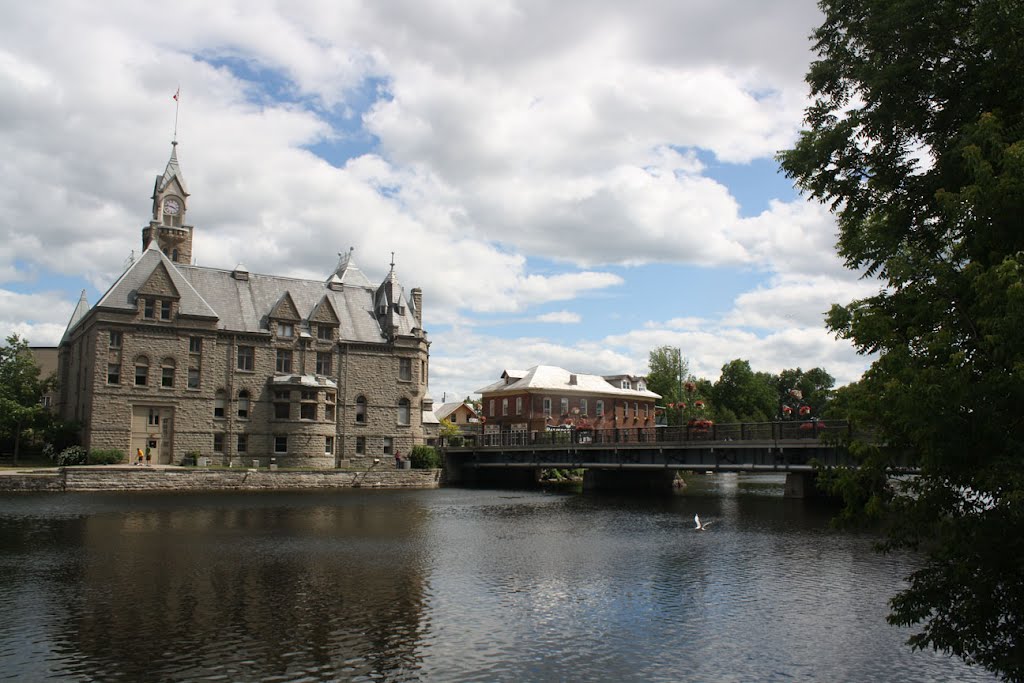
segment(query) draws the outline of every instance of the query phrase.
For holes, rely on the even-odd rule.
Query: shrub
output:
[[[194,466],[198,465],[198,460],[201,456],[201,452],[197,450],[191,450],[193,451],[188,451],[182,459],[181,464],[183,466]]]
[[[410,455],[410,461],[413,469],[437,469],[441,467],[441,459],[435,448],[431,446],[421,445],[417,445],[412,448]]]
[[[97,449],[89,452],[88,457],[88,464],[93,465],[105,465],[121,463],[125,461],[125,455],[122,451],[115,449]]]
[[[84,448],[80,446],[71,446],[64,449],[57,454],[55,460],[56,464],[60,466],[70,466],[87,464],[88,460],[88,451]]]

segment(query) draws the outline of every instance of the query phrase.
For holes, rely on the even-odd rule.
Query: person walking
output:
[[[141,448],[137,448],[137,457],[136,466],[141,466],[143,462],[143,452]]]
[[[148,445],[145,450],[145,456],[146,466],[149,467],[151,466],[151,449]]]

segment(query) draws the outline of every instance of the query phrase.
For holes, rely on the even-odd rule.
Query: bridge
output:
[[[848,421],[798,421],[718,424],[700,420],[685,426],[602,429],[558,429],[542,432],[508,432],[454,437],[444,445],[448,482],[491,485],[526,485],[536,481],[542,468],[585,469],[584,488],[622,488],[669,489],[678,471],[723,472],[775,472],[787,474],[786,495],[792,497],[811,496],[817,467],[856,466],[845,446],[851,438],[872,439],[870,434],[855,433]]]

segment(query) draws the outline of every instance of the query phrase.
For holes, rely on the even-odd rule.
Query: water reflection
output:
[[[912,653],[901,644],[908,634],[885,625],[886,602],[909,566],[907,558],[877,556],[870,551],[871,538],[828,531],[828,509],[781,499],[781,477],[695,476],[683,494],[666,499],[500,491],[348,491],[339,493],[202,495],[27,495],[0,497],[0,676],[23,680],[557,680],[992,680],[934,653]],[[710,532],[693,532],[693,513],[716,522]]]

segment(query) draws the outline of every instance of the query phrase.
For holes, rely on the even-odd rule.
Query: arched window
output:
[[[174,388],[176,364],[174,358],[164,358],[161,364],[161,368],[162,372],[161,377],[161,386],[165,388]]]
[[[249,417],[250,403],[250,396],[248,390],[241,390],[238,395],[237,414],[239,418],[247,419]]]
[[[146,386],[148,383],[148,376],[149,362],[147,356],[139,356],[135,362],[135,386]]]
[[[214,415],[215,418],[224,418],[225,414],[227,399],[226,390],[220,389],[215,392]]]
[[[404,398],[398,401],[398,424],[403,425],[410,425],[410,401]]]
[[[358,396],[356,399],[356,408],[355,421],[358,423],[365,423],[367,415],[366,416],[367,410],[366,399],[362,396]]]

